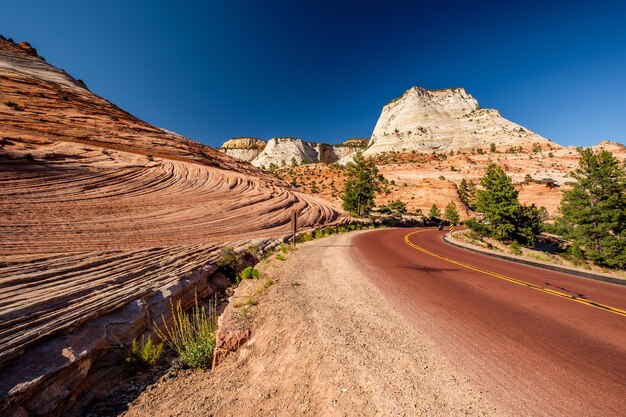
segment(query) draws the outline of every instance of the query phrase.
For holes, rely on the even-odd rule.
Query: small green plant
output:
[[[264,280],[263,287],[266,288],[267,288],[274,284],[274,282],[271,278],[267,278]]]
[[[279,249],[282,252],[286,254],[290,251],[292,247],[290,245],[286,244],[282,243],[284,244],[280,244]]]
[[[281,261],[285,261],[286,259],[283,255],[279,254],[276,255],[276,259],[277,259]]]
[[[510,246],[511,252],[512,254],[517,255],[522,255],[522,252],[520,244],[516,241],[513,241]]]
[[[248,265],[239,275],[239,280],[250,279],[256,279],[260,278],[261,275],[259,270],[253,267],[249,266]]]
[[[313,240],[313,236],[311,232],[307,232],[300,237],[300,241],[303,242],[307,242]]]
[[[246,305],[249,307],[255,306],[259,303],[258,302],[254,297],[250,296],[250,298],[249,296],[246,302]]]
[[[324,234],[322,230],[317,230],[315,233],[315,239],[319,239],[325,236],[324,235]]]
[[[175,304],[170,301],[173,323],[169,326],[163,316],[163,329],[156,327],[157,336],[176,352],[186,365],[192,368],[204,368],[210,366],[215,348],[215,334],[217,326],[216,300],[211,301],[207,310],[204,306],[200,306],[196,294],[194,306],[189,314],[184,311],[180,300]]]
[[[139,343],[135,338],[132,342],[130,348],[130,354],[126,359],[126,363],[134,369],[141,367],[153,367],[158,361],[161,355],[164,344],[163,342],[157,343],[153,343],[151,336],[146,339],[144,334]]]
[[[230,276],[231,279],[236,278],[242,269],[243,263],[240,255],[231,247],[224,247],[221,251],[221,256],[217,261],[217,265],[224,270],[225,273]]]

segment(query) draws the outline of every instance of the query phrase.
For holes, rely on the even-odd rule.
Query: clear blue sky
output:
[[[526,2],[431,1],[420,4],[415,1],[256,1],[62,0],[21,1],[4,0],[0,12],[0,33],[19,41],[30,41],[49,62],[84,80],[91,90],[147,121],[216,147],[233,136],[296,136],[308,140],[335,143],[349,137],[370,136],[383,105],[415,84],[426,88],[465,87],[483,107],[497,108],[502,115],[564,145],[591,145],[602,139],[626,141],[626,3],[607,1],[556,1]]]

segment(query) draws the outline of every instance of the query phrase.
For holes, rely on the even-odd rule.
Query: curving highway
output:
[[[442,232],[431,229],[412,230],[390,229],[357,235],[353,240],[352,255],[357,258],[375,286],[400,312],[438,345],[443,353],[484,395],[508,415],[603,416],[624,416],[626,411],[626,286],[610,284],[492,258],[449,245],[442,240]]]

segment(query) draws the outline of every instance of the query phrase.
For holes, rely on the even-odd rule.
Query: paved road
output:
[[[626,287],[577,277],[496,259],[457,248],[442,241],[441,232],[430,229],[389,229],[362,234],[353,239],[352,255],[358,258],[374,284],[416,327],[434,340],[444,353],[485,396],[508,414],[524,416],[626,416]]]

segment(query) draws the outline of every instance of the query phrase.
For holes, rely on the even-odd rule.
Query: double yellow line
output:
[[[595,302],[573,295],[568,294],[543,287],[518,279],[490,271],[457,261],[440,255],[412,243],[409,238],[411,236],[428,231],[429,230],[420,230],[409,233],[404,236],[404,242],[411,247],[419,251],[429,255],[453,264],[478,272],[503,280],[562,298],[592,307],[596,308],[626,317],[626,311],[621,309]]]

